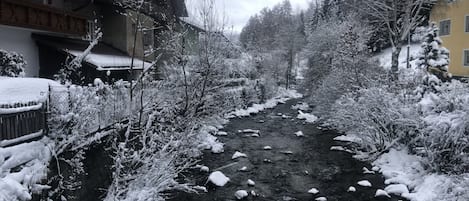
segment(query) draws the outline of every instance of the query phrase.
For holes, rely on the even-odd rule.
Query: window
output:
[[[469,15],[466,15],[465,18],[465,32],[468,32],[469,34]]]
[[[469,50],[464,50],[463,57],[463,65],[467,67],[469,67]]]
[[[439,34],[441,36],[449,35],[450,34],[451,26],[451,20],[442,20],[444,21],[440,21],[440,25]]]
[[[153,39],[154,38],[153,31],[151,30],[143,30],[143,41],[144,49],[147,50],[151,50],[152,46],[153,48],[153,42],[154,44]]]
[[[96,25],[95,21],[91,20],[88,20],[87,23],[87,33],[85,37],[85,39],[90,40],[90,41],[94,39],[95,39],[96,35]]]

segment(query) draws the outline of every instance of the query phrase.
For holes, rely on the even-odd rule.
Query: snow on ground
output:
[[[12,104],[26,104],[30,102],[34,102],[38,103],[47,100],[48,96],[49,86],[60,86],[60,84],[54,81],[46,79],[38,78],[20,78],[4,77],[0,77],[0,105],[5,104],[11,105]]]
[[[335,141],[348,142],[357,143],[361,142],[361,139],[356,136],[348,134],[349,135],[341,135],[334,138]]]
[[[226,185],[230,180],[230,178],[226,177],[223,173],[219,171],[214,171],[216,172],[213,172],[209,175],[208,180],[209,181],[217,186],[222,187]]]
[[[391,68],[391,64],[392,48],[387,48],[380,53],[373,57],[373,58],[378,60],[381,66],[386,69],[390,69]],[[404,46],[401,51],[400,53],[399,60],[399,68],[406,68],[407,52],[407,46]],[[410,47],[410,58],[416,58],[418,54],[421,49],[421,44],[411,44]],[[416,60],[411,60],[410,64],[411,64],[412,68],[416,66]]]
[[[224,151],[224,144],[218,140],[218,138],[214,136],[221,133],[224,134],[223,131],[219,131],[219,129],[223,129],[223,125],[229,122],[228,121],[228,120],[219,117],[215,117],[205,121],[203,124],[204,126],[201,127],[198,132],[199,132],[198,139],[199,143],[198,148],[201,149],[211,150],[212,153],[223,153]]]
[[[41,139],[43,140],[18,145],[5,148],[0,148],[0,200],[13,200],[30,200],[33,193],[39,193],[43,190],[49,188],[49,186],[41,185],[41,181],[47,177],[47,168],[51,155],[52,143],[46,138]]]
[[[464,187],[458,186],[458,179],[469,177],[469,175],[463,175],[458,178],[455,178],[448,175],[442,175],[428,172],[424,167],[423,162],[424,159],[418,156],[412,155],[405,149],[391,149],[389,152],[384,154],[372,164],[380,168],[380,172],[385,176],[385,184],[388,185],[385,189],[386,192],[390,194],[400,195],[403,197],[412,201],[454,200],[463,200],[468,198],[457,197],[462,195],[468,189],[458,192],[458,189],[464,189]]]
[[[330,149],[332,151],[341,151],[349,153],[354,153],[353,151],[342,146],[331,146]]]
[[[270,109],[273,108],[279,104],[284,103],[288,100],[295,98],[301,98],[303,95],[299,93],[295,90],[290,90],[280,89],[278,93],[277,92],[278,95],[273,98],[266,101],[266,103],[260,104],[254,104],[246,109],[239,109],[234,111],[230,113],[226,116],[227,118],[244,117],[249,116],[252,114],[256,114],[266,109]]]
[[[317,118],[315,115],[308,113],[303,113],[302,111],[298,111],[299,115],[298,113],[297,119],[304,120],[308,123],[313,123],[318,120],[318,116]]]
[[[310,108],[308,104],[303,102],[304,103],[299,103],[295,105],[294,104],[291,108],[294,110],[300,110],[305,111],[310,109]]]

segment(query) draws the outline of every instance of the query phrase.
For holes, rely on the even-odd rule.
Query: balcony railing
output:
[[[86,31],[87,19],[83,17],[54,8],[47,6],[23,0],[0,0],[0,24],[19,27],[34,29],[53,32],[77,35],[85,35]]]

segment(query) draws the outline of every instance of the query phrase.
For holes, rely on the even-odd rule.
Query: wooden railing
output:
[[[46,113],[47,110],[45,104],[39,104],[41,105],[30,106],[15,108],[0,108],[1,113],[0,114],[0,141],[6,140],[10,140],[22,137],[31,134],[36,133],[47,130]],[[12,111],[10,112],[4,112],[6,111]]]
[[[86,18],[51,7],[24,0],[0,0],[0,24],[35,29],[39,30],[78,35],[86,35],[87,20]]]

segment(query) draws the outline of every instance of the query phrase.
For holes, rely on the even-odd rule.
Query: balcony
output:
[[[0,24],[11,26],[20,27],[39,30],[74,35],[86,35],[87,19],[83,17],[76,15],[54,8],[40,4],[35,3],[22,0],[0,0]]]

